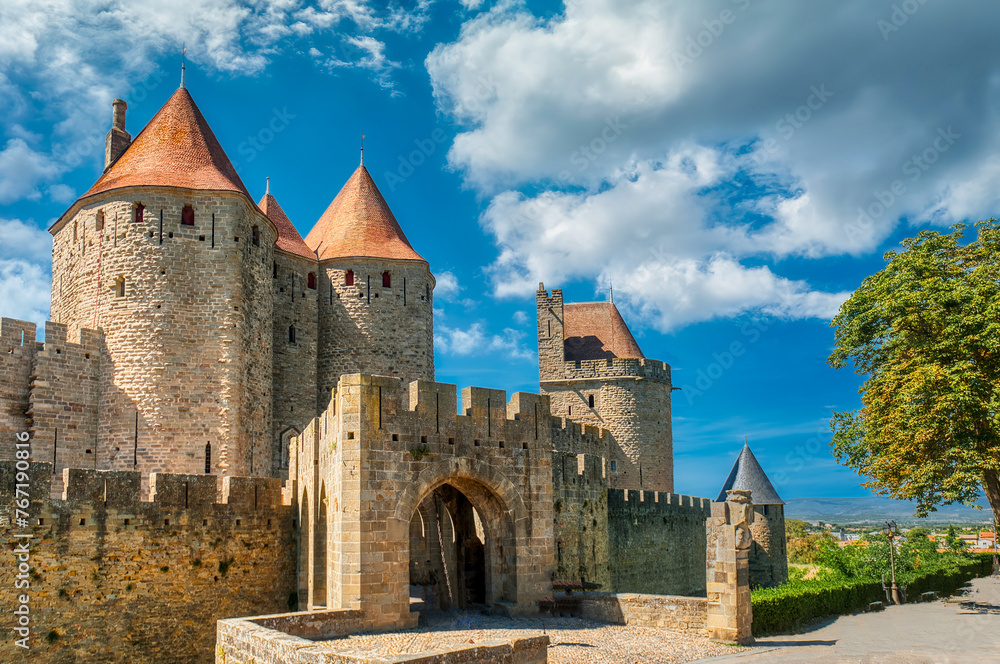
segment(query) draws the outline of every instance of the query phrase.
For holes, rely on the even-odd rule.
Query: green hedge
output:
[[[791,632],[804,625],[825,617],[853,613],[865,610],[871,602],[885,601],[881,581],[851,580],[847,581],[803,581],[790,583],[777,588],[761,589],[752,592],[753,619],[753,632],[755,636]],[[907,597],[913,600],[925,591],[934,590],[942,594],[951,594],[973,577],[988,575],[992,569],[992,557],[978,556],[955,567],[933,570],[906,580]]]

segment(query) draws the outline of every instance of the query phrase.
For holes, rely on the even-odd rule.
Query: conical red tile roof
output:
[[[165,186],[200,190],[241,192],[252,199],[205,119],[186,88],[179,88],[150,121],[119,158],[82,198],[118,188],[137,186]]]
[[[614,304],[610,302],[564,304],[564,347],[566,360],[585,360],[619,358],[644,358],[643,354],[625,322]]]
[[[303,257],[315,260],[316,256],[307,246],[298,232],[274,197],[274,196],[267,192],[258,204],[259,209],[272,221],[278,231],[277,248]]]
[[[412,260],[424,260],[412,247],[378,189],[363,163],[353,174],[307,236],[305,242],[308,247],[318,253],[320,260],[345,257],[365,257]]]

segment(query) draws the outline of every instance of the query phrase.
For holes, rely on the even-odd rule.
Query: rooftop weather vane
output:
[[[266,177],[266,190],[265,195],[269,195],[270,193],[269,187],[270,177]]]
[[[361,165],[365,164],[364,163],[363,158],[364,147],[363,143],[364,141],[365,135],[361,135]]]
[[[180,87],[185,89],[185,65],[186,45],[182,47],[182,67]]]

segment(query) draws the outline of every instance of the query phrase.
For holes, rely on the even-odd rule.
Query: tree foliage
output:
[[[864,485],[883,495],[915,501],[921,517],[942,503],[974,503],[985,490],[996,519],[1000,519],[1000,261],[1000,224],[994,219],[975,224],[975,240],[966,243],[967,224],[954,225],[948,233],[925,231],[903,242],[903,251],[886,253],[886,268],[864,280],[860,288],[844,303],[831,325],[836,328],[836,344],[828,362],[837,369],[853,363],[856,371],[866,377],[861,389],[862,409],[834,414],[831,424],[834,433],[832,445],[836,459],[869,479]]]

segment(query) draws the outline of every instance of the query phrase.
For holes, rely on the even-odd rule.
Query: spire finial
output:
[[[266,190],[265,195],[269,195],[270,193],[269,185],[270,181],[270,177],[266,177]]]
[[[182,47],[182,66],[181,77],[180,88],[185,89],[185,65],[186,45]]]
[[[745,435],[745,447],[748,447],[748,438],[746,434]]]
[[[613,280],[609,279],[609,295],[610,301],[613,305]]]
[[[363,155],[364,149],[364,141],[365,135],[361,135],[361,147],[360,154],[361,158],[360,161],[361,165],[364,165]]]

